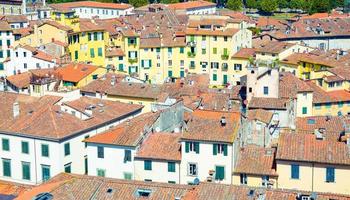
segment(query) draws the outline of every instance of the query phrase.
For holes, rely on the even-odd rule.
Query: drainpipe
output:
[[[38,183],[38,181],[37,170],[38,172],[37,167],[38,169],[37,163],[37,159],[36,144],[36,139],[34,139],[34,160],[35,174],[35,183],[37,186]]]
[[[312,183],[312,186],[311,191],[314,192],[314,162],[312,165],[312,181],[311,179]]]

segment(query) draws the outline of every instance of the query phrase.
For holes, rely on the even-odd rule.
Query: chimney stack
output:
[[[19,103],[18,102],[14,102],[13,105],[13,117],[15,118],[19,116],[20,112]]]
[[[226,126],[226,119],[223,115],[220,120],[220,123],[222,127]]]

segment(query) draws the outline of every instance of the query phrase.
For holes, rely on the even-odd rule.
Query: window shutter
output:
[[[141,65],[144,69],[144,60],[141,60]]]
[[[152,67],[152,62],[151,61],[153,60],[149,60],[149,68]]]
[[[200,151],[199,148],[199,142],[195,142],[194,144],[195,148],[195,151],[198,155]]]
[[[224,156],[227,156],[228,151],[227,153],[228,147],[227,149],[227,144],[224,144],[223,146]]]
[[[189,151],[189,144],[190,146],[189,142],[185,142],[185,152],[188,153]]]
[[[217,155],[218,144],[213,144],[213,155]]]

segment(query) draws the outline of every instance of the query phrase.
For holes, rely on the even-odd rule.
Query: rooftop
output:
[[[179,141],[179,139],[181,135],[180,133],[159,133],[155,132],[148,136],[148,137],[142,144],[135,158],[149,159],[164,160],[177,161],[181,161],[181,153],[180,149],[181,145]]]
[[[199,8],[211,7],[215,7],[217,5],[214,3],[202,0],[198,0],[196,1],[181,2],[179,3],[170,4],[167,6],[171,9],[178,10],[189,10]]]
[[[237,136],[238,130],[240,126],[240,114],[237,112],[217,111],[195,110],[192,114],[188,122],[187,123],[187,127],[184,131],[181,137],[182,140],[194,140],[201,141],[220,142],[233,143]],[[223,116],[226,121],[222,125]]]
[[[63,81],[67,81],[76,83],[88,76],[92,73],[98,69],[98,67],[93,65],[77,63],[70,63],[72,64],[68,64],[62,67],[57,69],[57,73],[61,76],[60,77]]]
[[[350,165],[350,161],[349,148],[346,143],[337,141],[316,139],[316,136],[313,134],[302,134],[288,133],[284,133],[280,135],[277,149],[276,160],[283,160],[305,162],[311,162],[318,163],[329,164]]]

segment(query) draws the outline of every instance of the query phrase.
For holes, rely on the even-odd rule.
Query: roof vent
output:
[[[49,200],[53,199],[53,195],[49,193],[41,193],[37,195],[32,199],[35,200]]]
[[[137,189],[136,192],[136,196],[139,197],[149,197],[150,196],[152,191],[149,189]]]
[[[221,127],[222,126],[226,126],[226,119],[223,115],[220,120]]]
[[[255,192],[255,190],[251,189],[249,190],[247,195],[250,197],[253,197]]]
[[[112,193],[113,191],[113,189],[112,188],[108,188],[106,192],[108,193]]]

